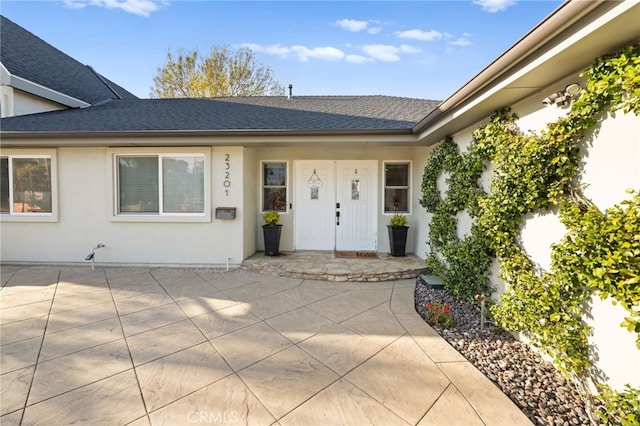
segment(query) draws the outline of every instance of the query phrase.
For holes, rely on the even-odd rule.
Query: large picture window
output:
[[[263,189],[262,194],[263,198],[262,203],[262,211],[273,210],[285,213],[287,205],[287,162],[264,162],[262,165],[262,175]]]
[[[409,201],[410,189],[409,180],[410,172],[410,163],[384,163],[384,213],[409,213],[410,199]]]
[[[195,214],[200,215],[205,213],[205,174],[204,167],[205,159],[203,154],[168,154],[166,155],[116,155],[116,162],[118,214],[133,215],[182,215]]]
[[[52,184],[52,161],[51,156],[17,156],[0,156],[0,213],[12,215],[51,215],[53,211]]]

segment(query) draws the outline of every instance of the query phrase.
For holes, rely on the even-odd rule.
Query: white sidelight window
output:
[[[384,162],[384,213],[410,213],[410,162]]]
[[[116,165],[117,195],[117,215],[205,215],[205,154],[187,154],[129,155],[116,155],[115,160]]]
[[[54,179],[52,155],[8,155],[0,157],[0,213],[4,215],[17,216],[30,216],[34,217],[43,216],[52,216],[54,209],[54,199],[52,190]]]

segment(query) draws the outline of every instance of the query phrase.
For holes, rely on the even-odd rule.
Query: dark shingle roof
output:
[[[1,132],[50,133],[97,132],[195,131],[318,131],[409,130],[438,105],[439,101],[383,96],[304,96],[291,99],[284,97],[242,97],[199,99],[154,99],[114,100],[104,104],[80,109],[50,112],[2,119]]]
[[[111,82],[98,74],[91,68],[82,64],[3,16],[0,16],[0,61],[11,74],[93,105],[109,99],[136,99],[137,97],[121,87]]]

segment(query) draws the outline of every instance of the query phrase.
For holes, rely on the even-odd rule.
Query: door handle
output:
[[[339,227],[340,221],[340,212],[338,211],[336,211],[336,223]]]

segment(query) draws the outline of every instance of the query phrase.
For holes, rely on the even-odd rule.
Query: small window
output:
[[[263,198],[262,203],[262,211],[273,210],[280,212],[286,212],[287,200],[287,164],[284,162],[264,162],[262,166],[263,189],[262,194]]]
[[[384,213],[409,213],[409,207],[410,203],[409,197],[410,193],[409,183],[410,163],[385,163],[384,168],[384,179],[385,184],[384,191]]]
[[[124,155],[116,157],[116,173],[118,185],[118,214],[165,215],[179,215],[192,214],[201,215],[205,213],[205,186],[204,155],[198,154],[170,155]]]
[[[52,165],[51,156],[17,156],[0,156],[0,213],[12,215],[51,215],[53,211],[52,198]]]

